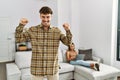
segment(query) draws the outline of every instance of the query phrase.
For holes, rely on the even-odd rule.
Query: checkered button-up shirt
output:
[[[31,69],[31,74],[38,76],[51,75],[53,75],[57,73],[59,68],[58,63],[58,51],[59,43],[60,41],[66,45],[70,44],[71,43],[72,35],[70,31],[66,31],[66,35],[64,35],[57,27],[53,27],[51,26],[50,25],[49,30],[46,31],[44,30],[42,25],[39,25],[34,27],[30,27],[29,30],[28,30],[24,32],[23,29],[25,27],[21,24],[16,28],[15,39],[16,37],[16,42],[23,42],[29,40],[31,41],[32,48],[32,52]]]

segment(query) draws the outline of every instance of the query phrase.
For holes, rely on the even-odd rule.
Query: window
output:
[[[118,0],[118,18],[117,31],[117,60],[119,60],[120,62],[120,0]]]

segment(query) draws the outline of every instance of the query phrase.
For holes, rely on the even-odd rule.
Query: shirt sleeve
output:
[[[68,46],[72,41],[72,34],[70,30],[68,30],[67,32],[66,30],[66,35],[61,32],[60,34],[60,38],[63,44],[64,44]]]
[[[18,25],[15,32],[15,38],[16,42],[20,43],[18,42],[24,42],[29,40],[30,38],[28,31],[25,31],[23,32],[24,25],[20,24],[19,23],[19,27]]]

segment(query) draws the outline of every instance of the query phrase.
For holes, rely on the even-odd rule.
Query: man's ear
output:
[[[39,16],[41,20],[41,13]]]

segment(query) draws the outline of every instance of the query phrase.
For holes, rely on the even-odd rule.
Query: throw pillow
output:
[[[16,52],[15,55],[15,62],[20,69],[25,68],[26,68],[30,67],[31,63],[32,51],[23,51],[19,52]]]
[[[85,56],[84,55],[84,60],[93,60],[92,55],[92,49],[85,49],[87,50],[78,49],[79,54],[84,54]]]
[[[76,56],[76,60],[84,60],[85,54],[79,54]]]

